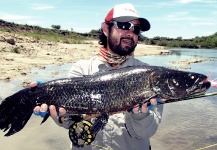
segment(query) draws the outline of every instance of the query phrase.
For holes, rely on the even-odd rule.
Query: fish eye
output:
[[[191,74],[189,74],[191,80],[192,78],[192,80],[195,79],[195,76]]]
[[[177,86],[179,86],[179,83],[174,79],[172,79],[172,82]]]

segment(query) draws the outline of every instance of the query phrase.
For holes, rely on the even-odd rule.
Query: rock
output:
[[[24,72],[23,72],[20,74],[26,76],[28,74]]]
[[[53,71],[52,74],[54,75],[58,75],[59,73],[59,71]]]
[[[9,38],[11,39],[6,39],[6,42],[12,45],[15,45],[16,42],[15,41],[13,38]]]
[[[47,68],[44,66],[41,66],[38,68],[43,70]]]
[[[24,81],[21,85],[26,88],[29,87],[29,82]]]
[[[2,36],[0,36],[0,42],[6,42],[6,39]]]

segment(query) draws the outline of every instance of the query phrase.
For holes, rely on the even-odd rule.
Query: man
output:
[[[105,18],[99,33],[99,44],[103,46],[100,49],[99,55],[94,57],[89,60],[81,60],[73,64],[71,69],[67,77],[81,77],[85,75],[89,75],[94,74],[98,72],[104,71],[108,71],[113,69],[117,69],[129,66],[144,65],[148,65],[134,58],[133,54],[138,42],[138,37],[141,31],[147,31],[151,28],[149,22],[145,19],[139,17],[135,9],[132,4],[122,4],[114,6],[109,12]],[[150,150],[150,138],[155,134],[159,124],[161,120],[162,110],[163,112],[163,106],[159,106],[157,110],[153,111],[147,107],[147,102],[141,106],[135,106],[130,112],[120,113],[114,114],[110,116],[107,124],[102,130],[98,132],[94,141],[93,145],[89,145],[82,148],[72,147],[73,150],[79,149],[86,150],[104,149],[125,150],[133,150],[131,149],[140,150]],[[68,128],[70,123],[67,121],[63,122],[59,121],[57,113],[55,106],[50,106],[49,108],[51,116],[57,124],[63,127]],[[36,113],[46,111],[48,107],[45,103],[41,107],[37,106],[34,110]],[[60,114],[65,114],[67,110],[61,108],[58,110]],[[151,104],[156,106],[156,99],[151,99]],[[35,86],[33,82],[31,86]]]

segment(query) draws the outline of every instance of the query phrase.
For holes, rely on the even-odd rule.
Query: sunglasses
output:
[[[130,30],[132,28],[134,33],[137,35],[139,35],[141,31],[141,27],[138,25],[136,25],[130,22],[121,22],[113,21],[110,23],[113,23],[116,28],[124,30]]]

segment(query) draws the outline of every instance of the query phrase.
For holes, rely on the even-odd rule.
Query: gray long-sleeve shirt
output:
[[[102,149],[102,150],[106,148],[112,150],[110,149],[117,150],[148,150],[150,143],[150,138],[155,134],[159,124],[161,120],[162,111],[164,110],[162,105],[158,107],[157,112],[155,112],[150,110],[145,113],[139,113],[135,114],[130,112],[116,114],[109,116],[109,120],[104,129],[98,132],[93,144],[99,146],[88,145],[83,148],[79,148],[73,147],[72,150],[97,150]],[[98,72],[111,70],[112,68],[107,63],[102,61],[97,56],[87,60],[81,60],[73,64],[67,77],[81,77],[85,75],[89,75],[94,74]],[[130,66],[148,65],[134,58],[130,58],[123,63],[119,68]]]

